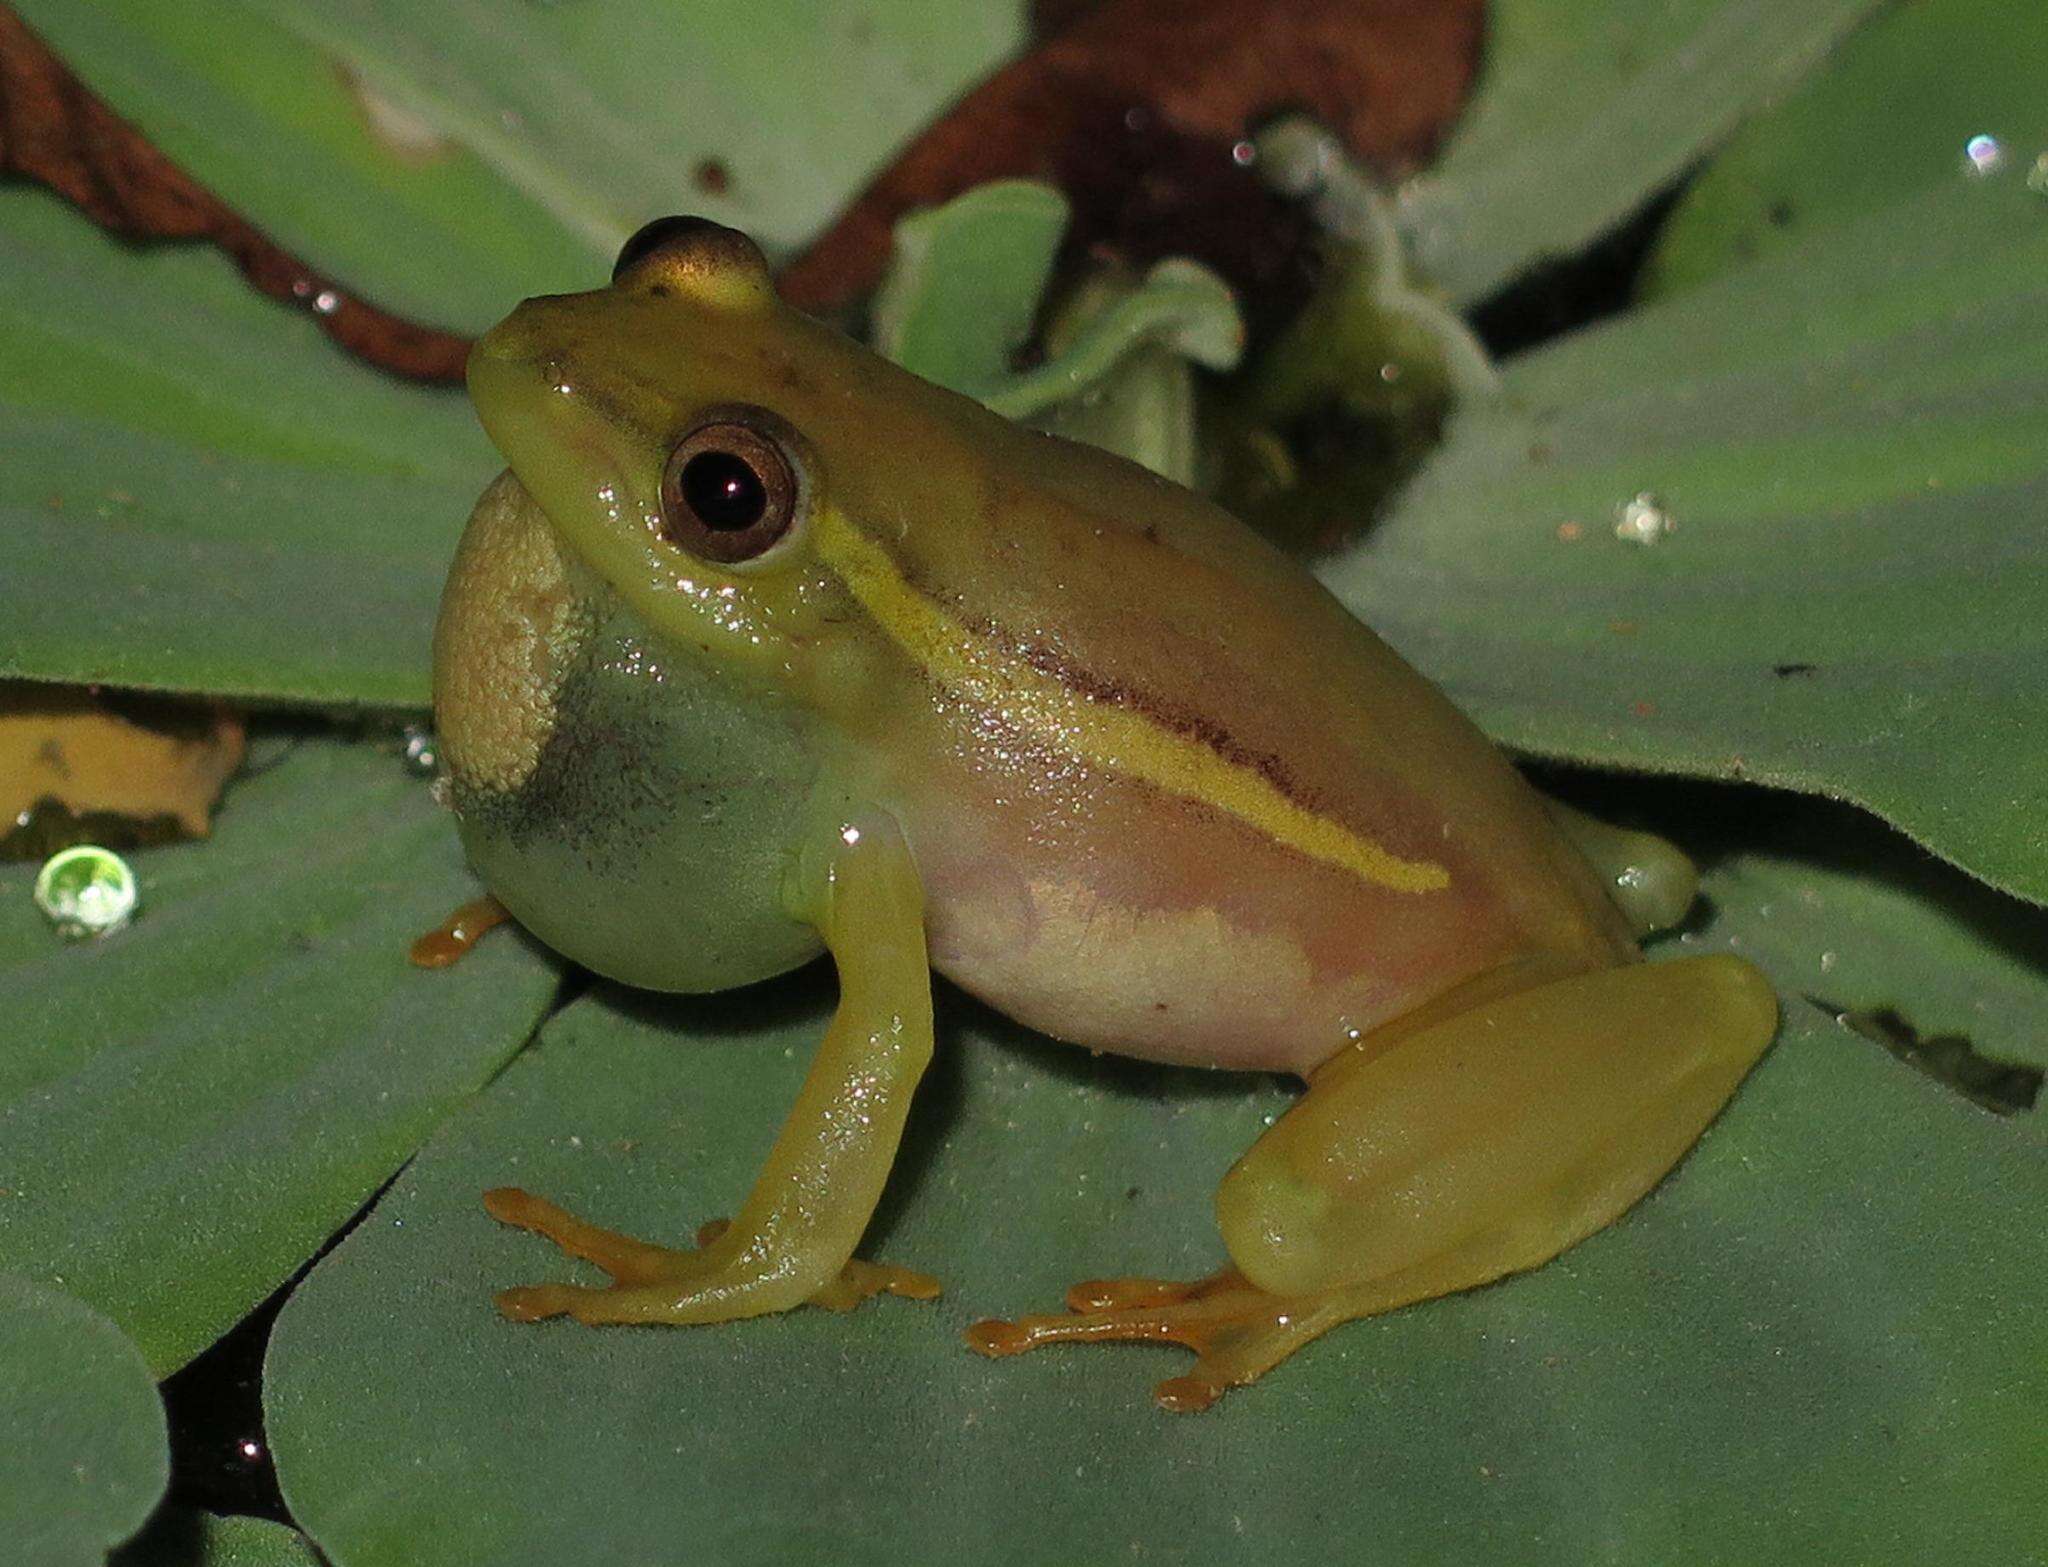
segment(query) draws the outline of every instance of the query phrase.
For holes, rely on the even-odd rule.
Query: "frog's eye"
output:
[[[796,517],[799,495],[796,469],[785,449],[771,434],[737,419],[722,418],[695,428],[674,447],[665,466],[660,493],[662,535],[672,544],[706,560],[723,563],[745,562],[763,554],[788,533]]]

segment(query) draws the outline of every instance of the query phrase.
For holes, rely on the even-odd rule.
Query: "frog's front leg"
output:
[[[584,1322],[712,1322],[776,1312],[809,1302],[842,1310],[881,1290],[930,1299],[939,1287],[925,1275],[851,1259],[893,1163],[914,1088],[932,1055],[932,1021],[921,887],[907,845],[891,819],[865,815],[834,827],[821,846],[802,857],[792,877],[792,911],[815,926],[834,957],[842,984],[839,1006],[769,1158],[734,1221],[705,1227],[695,1251],[651,1245],[587,1223],[550,1203],[512,1188],[486,1193],[486,1207],[496,1218],[544,1234],[569,1253],[600,1265],[615,1281],[601,1289],[550,1283],[507,1290],[497,1298],[501,1312],[519,1321],[566,1313]]]
[[[1332,1326],[1534,1268],[1622,1215],[1691,1147],[1771,1040],[1777,1002],[1763,976],[1739,958],[1720,956],[1595,970],[1489,998],[1375,1050],[1371,1036],[1316,1071],[1306,1095],[1230,1170],[1217,1194],[1218,1219],[1234,1268],[1194,1286],[1133,1279],[1076,1286],[1068,1313],[975,1325],[969,1342],[995,1356],[1058,1342],[1121,1340],[1179,1343],[1198,1351],[1193,1372],[1160,1384],[1158,1400],[1170,1409],[1201,1409],[1228,1387],[1250,1381]]]

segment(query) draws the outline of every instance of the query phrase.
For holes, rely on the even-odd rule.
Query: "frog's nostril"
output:
[[[536,345],[536,335],[530,325],[529,301],[520,305],[506,318],[481,336],[472,346],[470,362],[526,362],[533,358]]]
[[[546,374],[541,345],[547,338],[535,330],[525,305],[476,341],[467,360],[466,377],[471,399],[488,425],[491,412],[516,400],[523,400]]]

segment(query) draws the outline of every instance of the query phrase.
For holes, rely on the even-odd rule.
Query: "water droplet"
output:
[[[1993,135],[1980,133],[1969,138],[1964,147],[1965,172],[1980,177],[1988,175],[1998,168],[2004,159],[2005,151],[2002,145]]]
[[[2026,184],[2028,190],[2037,195],[2048,196],[2048,152],[2042,152],[2034,161],[2027,175]]]
[[[1674,530],[1677,524],[1652,492],[1642,492],[1617,508],[1616,536],[1622,540],[1644,545],[1655,544]]]
[[[337,311],[341,302],[341,297],[337,291],[330,288],[321,290],[312,298],[312,307],[315,312],[322,315],[332,315]]]
[[[1249,167],[1256,161],[1257,149],[1252,141],[1240,139],[1231,147],[1231,155],[1233,163],[1240,167]]]
[[[438,768],[438,752],[433,732],[429,726],[422,724],[407,725],[403,733],[403,759],[408,770],[420,776],[432,776]]]
[[[1821,952],[1819,959],[1819,968],[1822,973],[1827,973],[1833,970],[1838,960],[1838,954],[1832,950]]]
[[[100,846],[82,845],[61,851],[44,863],[33,887],[34,901],[62,936],[77,938],[104,936],[118,931],[130,921],[137,906],[138,892],[134,874],[122,857]]]

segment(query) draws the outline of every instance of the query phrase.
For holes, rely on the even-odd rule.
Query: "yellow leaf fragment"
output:
[[[32,682],[0,682],[0,831],[24,827],[39,813],[59,805],[76,818],[113,816],[147,827],[168,822],[185,835],[205,837],[221,787],[240,765],[246,748],[241,717],[209,703],[110,693]]]

